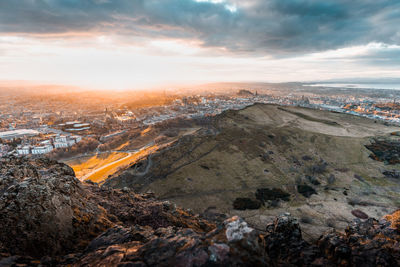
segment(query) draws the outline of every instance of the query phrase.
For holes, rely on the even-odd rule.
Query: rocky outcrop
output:
[[[72,170],[66,165],[44,159],[5,158],[0,160],[0,192],[1,202],[0,217],[2,225],[0,232],[0,266],[178,266],[378,266],[398,266],[400,262],[400,210],[379,221],[371,218],[364,220],[357,219],[347,228],[345,233],[331,232],[324,234],[314,245],[306,242],[297,220],[287,213],[283,214],[266,226],[264,231],[256,230],[240,218],[236,216],[217,223],[206,220],[188,210],[184,210],[168,202],[155,200],[153,194],[137,194],[126,188],[121,189],[101,188],[94,184],[82,184],[75,178]]]
[[[333,231],[322,236],[318,242],[318,246],[325,257],[329,259],[332,264],[344,266],[400,266],[400,234],[399,229],[394,228],[393,222],[384,219],[380,221],[371,218],[365,221],[356,220],[349,226],[346,229],[345,233],[338,233]],[[399,211],[390,216],[390,218],[398,216]]]
[[[392,214],[385,216],[385,220],[386,220],[391,223],[391,228],[395,229],[400,232],[400,210],[398,210]]]
[[[397,179],[400,179],[400,172],[396,170],[386,170],[382,171],[382,173],[385,177]]]
[[[372,159],[385,162],[387,164],[395,164],[400,163],[400,142],[397,140],[375,139],[371,144],[367,145],[366,144],[366,148],[370,150],[372,153],[370,156]]]
[[[54,255],[71,251],[74,247],[83,248],[88,244],[84,241],[95,237],[103,231],[110,227],[111,223],[108,219],[104,210],[93,201],[88,200],[89,194],[75,177],[74,172],[69,166],[43,158],[35,160],[28,160],[12,157],[0,159],[0,242],[4,253],[27,255],[38,257],[45,255]]]
[[[149,227],[138,226],[129,228],[117,227],[112,228],[91,242],[87,249],[74,266],[176,266],[343,266],[396,266],[400,265],[399,233],[395,228],[391,227],[392,223],[388,220],[377,221],[372,219],[365,221],[356,220],[347,228],[345,233],[329,232],[322,236],[315,245],[304,241],[298,221],[287,213],[278,217],[266,227],[266,232],[261,233],[248,226],[240,217],[234,217],[227,220],[208,233],[172,227],[153,229]]]
[[[248,226],[244,221],[237,217],[234,217],[224,222],[224,224],[207,233],[200,233],[188,228],[182,229],[174,227],[159,228],[155,230],[149,227],[142,227],[138,226],[129,228],[115,227],[110,229],[105,233],[92,241],[85,254],[79,261],[74,264],[76,266],[157,266],[220,266],[224,265],[231,266],[259,266],[266,265],[262,243],[256,231]]]
[[[76,178],[72,169],[68,166],[45,158],[30,159],[10,157],[0,159],[0,223],[0,255],[6,256],[13,255],[23,255],[38,258],[45,256],[58,257],[69,253],[83,250],[97,236],[115,225],[141,225],[154,228],[174,226],[175,227],[186,227],[199,231],[208,231],[214,228],[214,224],[200,219],[166,202],[155,201],[152,194],[135,194],[128,189],[118,190],[102,188],[92,184],[83,184]]]
[[[273,223],[267,225],[266,230],[267,233],[263,236],[264,241],[266,245],[265,249],[268,256],[269,256],[271,265],[286,266],[306,266],[319,265],[321,266],[329,264],[327,260],[321,253],[316,245],[312,245],[303,240],[302,233],[297,219],[293,218],[289,213],[285,213],[276,218]]]

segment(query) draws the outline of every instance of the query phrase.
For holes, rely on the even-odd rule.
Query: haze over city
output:
[[[0,80],[19,80],[85,87],[95,89],[131,89],[216,82],[273,82],[314,81],[344,78],[376,78],[399,77],[400,37],[399,27],[400,18],[398,1],[352,1],[330,0],[325,1],[305,0],[300,1],[260,0],[237,1],[233,0],[86,0],[82,1],[66,0],[26,0],[16,1],[6,0],[0,2]]]

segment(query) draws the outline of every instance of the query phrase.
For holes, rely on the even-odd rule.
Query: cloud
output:
[[[187,0],[112,0],[1,0],[0,5],[0,32],[10,34],[31,34],[50,35],[64,33],[97,33],[125,36],[128,41],[132,37],[155,38],[168,38],[196,40],[206,47],[221,47],[235,53],[252,53],[262,55],[274,55],[281,56],[321,51],[376,42],[391,45],[400,45],[400,5],[399,1],[385,0],[257,0],[240,1],[236,0],[203,1]]]
[[[368,50],[368,52],[363,55],[358,55],[352,59],[355,60],[361,64],[366,65],[376,66],[389,67],[395,67],[400,68],[400,46],[394,45],[390,45],[377,44],[372,48]]]

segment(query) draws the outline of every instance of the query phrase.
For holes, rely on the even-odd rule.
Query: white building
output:
[[[74,139],[69,139],[67,142],[67,144],[69,147],[74,145],[76,142]]]
[[[119,124],[131,124],[136,122],[138,120],[134,117],[126,116],[119,116],[115,118]]]
[[[17,151],[18,155],[26,155],[30,154],[30,146],[21,146],[21,145],[17,147]]]
[[[55,142],[66,143],[67,141],[67,137],[64,135],[60,135],[56,137],[54,141]]]
[[[17,147],[17,151],[18,155],[27,155],[31,154],[36,155],[40,155],[49,153],[55,148],[66,148],[74,145],[82,140],[82,136],[71,136],[59,135],[54,138],[55,139],[49,140],[45,140],[40,142],[39,145],[32,146],[28,145],[20,145]]]
[[[57,136],[54,140],[54,144],[53,142],[55,148],[66,148],[74,145],[82,140],[82,137],[80,136],[69,136],[59,135],[61,136]]]
[[[64,148],[68,147],[68,143],[66,142],[54,142],[54,147],[57,148]]]
[[[11,140],[15,138],[20,138],[31,137],[39,135],[39,132],[35,130],[29,129],[21,129],[17,130],[14,130],[10,131],[0,132],[0,138],[6,140]]]
[[[32,154],[36,155],[41,154],[45,154],[50,153],[53,149],[54,148],[50,145],[45,145],[43,146],[36,146],[32,148]]]
[[[65,131],[71,132],[75,132],[88,130],[92,127],[88,126],[90,127],[73,128],[65,129]]]
[[[49,145],[51,145],[51,141],[49,140],[43,140],[45,141],[41,141],[40,144],[44,146]]]
[[[88,123],[76,123],[78,124],[74,124],[73,127],[75,128],[90,127],[90,124]]]

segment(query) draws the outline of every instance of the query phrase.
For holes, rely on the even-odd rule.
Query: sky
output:
[[[128,89],[216,82],[268,82],[313,81],[347,78],[400,77],[400,1],[392,0],[144,0],[0,0],[0,80],[17,80],[36,81],[105,89]]]

